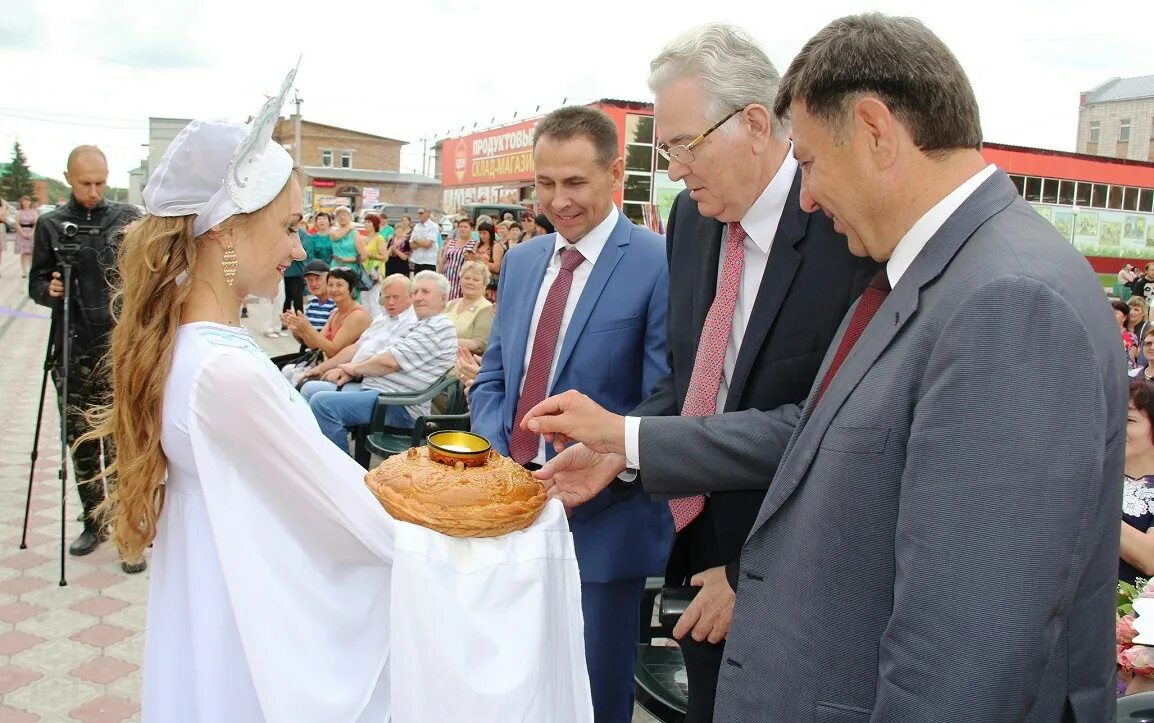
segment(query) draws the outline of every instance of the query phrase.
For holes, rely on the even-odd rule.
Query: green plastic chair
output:
[[[357,428],[354,440],[354,459],[363,466],[368,467],[373,454],[385,458],[425,444],[427,436],[433,432],[450,429],[468,431],[470,424],[467,400],[463,387],[450,370],[424,391],[410,393],[381,393],[377,399],[369,425]],[[385,415],[387,406],[412,406],[432,401],[443,393],[447,393],[447,400],[442,414],[422,415],[416,419],[412,428],[393,427],[385,424]]]

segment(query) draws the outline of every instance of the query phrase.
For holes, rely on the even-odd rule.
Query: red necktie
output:
[[[554,354],[560,327],[573,279],[573,272],[585,259],[581,252],[570,245],[560,250],[561,266],[549,289],[538,322],[534,338],[533,347],[522,390],[518,402],[509,444],[510,456],[521,465],[536,458],[539,448],[539,434],[521,429],[520,424],[527,412],[539,403],[544,400],[551,375]]]
[[[812,405],[815,407],[853,347],[861,336],[869,322],[881,306],[890,291],[889,281],[883,266],[871,280],[863,292],[847,326],[846,330],[817,394]]]
[[[747,236],[740,223],[732,222],[728,224],[728,232],[725,261],[715,297],[710,307],[701,333],[687,395],[681,410],[681,416],[709,416],[716,413],[717,397],[723,377],[726,352],[729,342],[736,303],[742,280],[744,264],[744,242]],[[704,495],[672,499],[669,503],[676,531],[680,532],[704,510]]]

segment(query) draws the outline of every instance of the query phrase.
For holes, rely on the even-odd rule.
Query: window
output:
[[[643,144],[652,146],[654,142],[654,120],[652,116],[648,116],[631,114],[627,114],[626,118],[625,135],[626,144]]]
[[[669,161],[659,154],[658,153],[657,160],[657,171],[668,171],[669,165]]]
[[[1131,123],[1130,119],[1123,119],[1120,121],[1118,142],[1128,142],[1130,138]]]
[[[624,182],[624,189],[623,200],[645,203],[650,202],[651,176],[647,175],[627,173],[625,177]]]
[[[1091,201],[1093,184],[1084,182],[1078,182],[1075,197],[1075,204],[1079,206],[1086,207],[1091,206]]]
[[[648,173],[651,171],[653,158],[653,145],[627,145],[625,151],[625,168],[629,171],[638,171]]]
[[[1138,211],[1145,213],[1149,213],[1154,212],[1154,189],[1142,189],[1140,192],[1140,198],[1138,206]]]
[[[352,150],[342,150],[341,153],[341,168],[352,168]]]
[[[1059,187],[1059,181],[1056,179],[1048,179],[1043,179],[1042,203],[1057,204]]]
[[[1041,200],[1042,182],[1042,178],[1031,177],[1026,177],[1025,191],[1024,199],[1031,202],[1037,202]]]
[[[1071,181],[1061,180],[1058,195],[1058,203],[1064,205],[1073,205],[1075,196],[1075,182]]]
[[[1100,121],[1091,121],[1089,124],[1088,143],[1093,144],[1099,143],[1100,137]]]
[[[1014,185],[1017,191],[1020,196],[1024,194],[1024,187],[1025,179],[1023,176],[1010,174],[1009,177],[1011,181]]]
[[[626,202],[622,204],[622,210],[627,218],[638,224],[644,224],[644,210],[642,204]]]
[[[1107,202],[1107,208],[1116,210],[1120,210],[1122,207],[1123,193],[1123,187],[1112,185],[1109,188],[1109,194]]]
[[[332,167],[333,163],[333,150],[322,150],[322,156],[321,163],[322,167]]]
[[[1122,210],[1129,211],[1136,211],[1138,206],[1139,189],[1134,187],[1126,187],[1124,190],[1123,203]]]
[[[1098,208],[1106,208],[1107,206],[1108,191],[1109,187],[1104,184],[1093,184],[1093,189],[1091,206]]]

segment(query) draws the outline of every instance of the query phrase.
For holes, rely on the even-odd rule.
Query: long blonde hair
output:
[[[113,517],[113,537],[124,559],[137,560],[155,536],[158,517],[163,501],[163,484],[168,462],[161,448],[162,403],[182,310],[192,290],[192,283],[179,283],[177,278],[195,268],[198,245],[192,235],[194,216],[172,217],[149,216],[130,227],[120,245],[119,260],[120,285],[114,298],[119,316],[111,338],[109,365],[113,392],[111,404],[95,411],[92,438],[111,438],[116,453],[114,461],[105,471],[110,493],[100,513]]]
[[[112,403],[92,413],[93,429],[84,439],[111,439],[116,458],[102,475],[109,480],[109,496],[100,511],[105,519],[112,518],[112,535],[124,560],[137,560],[156,535],[157,522],[163,505],[163,486],[167,473],[167,459],[161,446],[163,398],[172,363],[176,337],[184,307],[192,293],[199,246],[208,237],[193,238],[193,215],[178,217],[149,216],[130,226],[119,248],[120,283],[114,301],[118,318],[112,336],[108,362],[112,386]],[[255,213],[235,215],[219,225],[222,232],[246,227],[275,204],[288,189],[288,183],[275,200]]]

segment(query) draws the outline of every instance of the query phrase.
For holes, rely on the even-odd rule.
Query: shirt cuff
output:
[[[641,421],[640,417],[625,416],[625,447],[626,459],[628,467],[634,469],[640,469],[639,454],[639,430]]]

